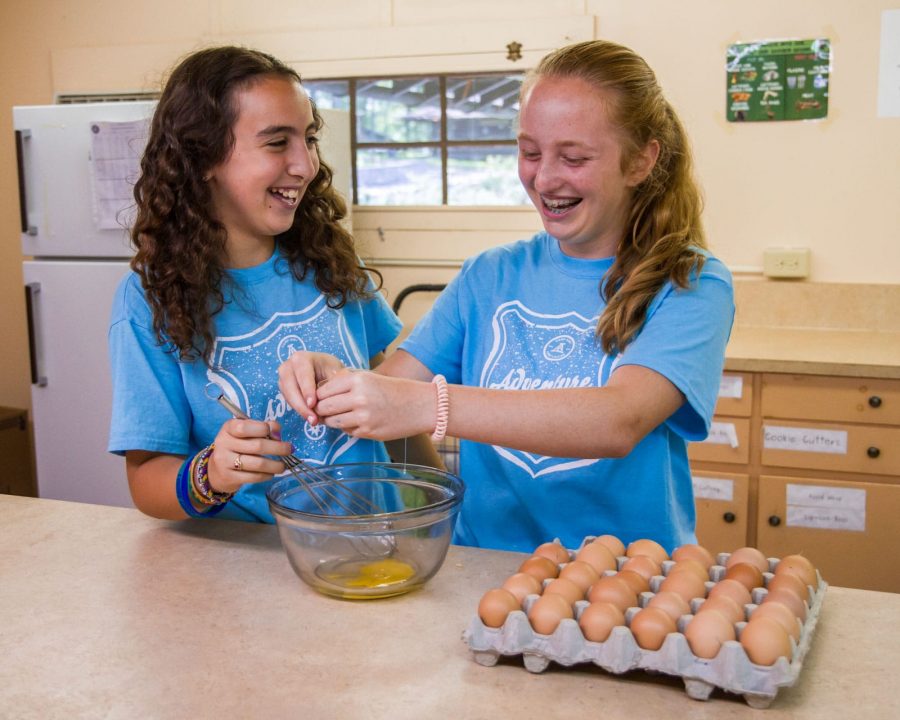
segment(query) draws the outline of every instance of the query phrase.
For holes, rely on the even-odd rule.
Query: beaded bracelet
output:
[[[448,424],[449,412],[449,394],[446,380],[443,375],[438,374],[434,376],[432,383],[436,386],[437,402],[437,406],[435,430],[431,436],[432,442],[437,443],[443,440],[446,434]]]
[[[191,464],[191,490],[202,505],[213,506],[223,505],[229,501],[234,493],[216,491],[211,487],[208,477],[208,463],[214,449],[214,442],[199,452],[194,458]]]
[[[182,509],[189,517],[200,518],[211,517],[224,510],[225,505],[212,506],[209,510],[204,511],[200,511],[196,509],[190,498],[191,492],[190,488],[192,484],[191,478],[193,463],[196,457],[194,456],[185,460],[181,466],[176,481],[176,494],[179,504]]]

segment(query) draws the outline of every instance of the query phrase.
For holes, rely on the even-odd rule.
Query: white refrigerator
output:
[[[127,271],[131,250],[127,228],[133,216],[133,188],[154,102],[114,102],[13,108],[17,150],[24,278],[28,319],[32,401],[38,493],[40,497],[131,507],[123,459],[106,452],[111,410],[111,385],[107,352],[108,325],[114,289]],[[348,112],[321,110],[326,126],[322,136],[322,154],[335,172],[335,186],[350,198],[350,126]]]

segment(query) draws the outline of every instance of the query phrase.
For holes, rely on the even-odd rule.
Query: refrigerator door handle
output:
[[[32,384],[36,384],[40,387],[44,387],[48,384],[46,376],[42,375],[38,366],[37,345],[37,333],[35,325],[35,297],[40,291],[40,283],[27,283],[25,286],[25,293],[27,321],[31,379]]]
[[[18,182],[21,226],[21,232],[34,236],[38,234],[38,230],[36,226],[30,224],[28,216],[26,192],[25,159],[25,141],[31,138],[31,132],[28,128],[27,129],[15,130],[16,150]]]

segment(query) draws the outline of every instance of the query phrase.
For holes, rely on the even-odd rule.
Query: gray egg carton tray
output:
[[[693,654],[683,633],[694,615],[683,615],[677,623],[678,632],[670,633],[659,650],[649,651],[638,646],[629,628],[631,620],[638,611],[649,603],[665,576],[651,578],[651,592],[640,593],[639,607],[630,608],[625,612],[626,625],[615,627],[606,641],[599,643],[585,640],[577,621],[589,603],[585,600],[575,603],[575,619],[564,619],[551,636],[535,633],[527,618],[527,613],[539,595],[526,596],[522,610],[511,612],[504,625],[498,628],[486,627],[476,614],[463,634],[476,662],[484,666],[495,666],[501,656],[522,656],[525,669],[539,674],[553,662],[566,667],[590,662],[613,674],[622,674],[636,669],[682,677],[688,696],[705,701],[715,688],[743,696],[747,704],[755,708],[767,708],[781,688],[795,685],[812,640],[827,586],[817,572],[817,582],[798,643],[791,639],[793,659],[779,658],[773,666],[760,666],[751,662],[738,639],[747,622],[736,623],[737,640],[725,642],[714,659],[702,659]],[[728,553],[720,553],[710,571],[711,582],[707,583],[707,589],[724,577]],[[752,603],[744,606],[745,618],[749,618],[768,592],[764,587],[752,590]],[[764,574],[764,584],[769,583],[779,559],[769,558],[769,572]],[[702,597],[691,600],[691,609],[694,614],[703,602]],[[665,573],[673,563],[668,561],[662,565]],[[620,568],[628,558],[617,558]]]

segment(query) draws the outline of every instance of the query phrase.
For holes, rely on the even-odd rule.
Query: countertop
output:
[[[717,693],[707,702],[690,700],[678,679],[639,673],[614,677],[593,666],[551,669],[532,675],[517,657],[488,668],[475,663],[461,638],[482,593],[517,568],[523,555],[452,546],[442,570],[420,591],[393,599],[361,602],[335,600],[314,593],[293,574],[273,527],[221,521],[164,522],[144,516],[136,510],[0,495],[0,716],[19,718],[392,718],[476,718],[521,720],[527,718],[768,718],[900,718],[900,703],[893,688],[900,659],[900,595],[831,587],[827,590],[815,637],[796,686],[782,690],[768,710],[753,710],[738,697]]]
[[[773,372],[879,378],[900,378],[900,286],[895,285],[735,280],[736,319],[726,353],[726,369],[734,371]]]
[[[734,371],[787,373],[900,379],[900,333],[875,331],[867,329],[847,329],[735,326],[726,350],[725,369]]]

